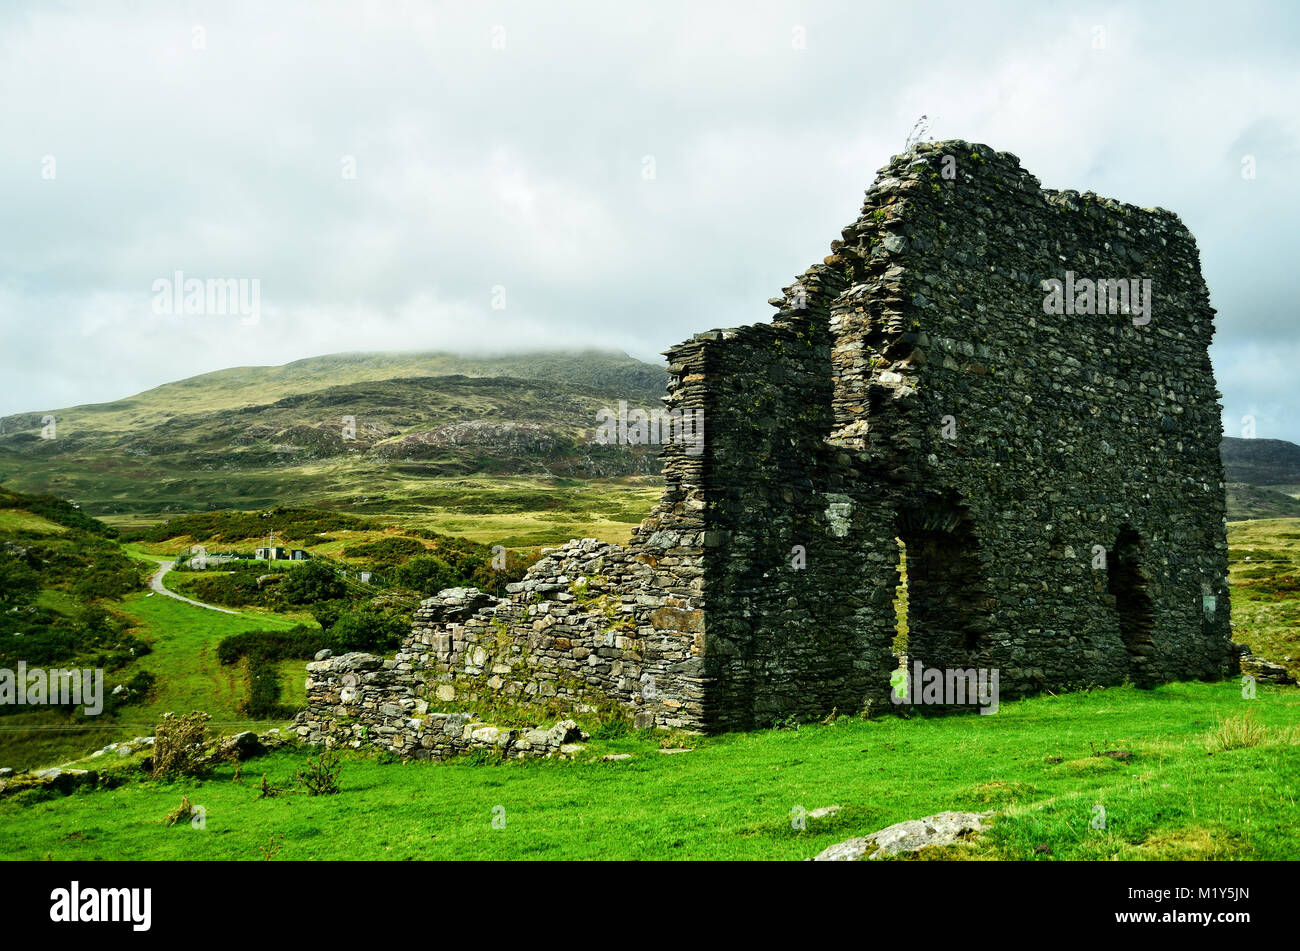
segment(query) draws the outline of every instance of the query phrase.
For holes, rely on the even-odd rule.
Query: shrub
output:
[[[338,781],[343,767],[340,750],[327,748],[321,752],[319,758],[309,758],[305,768],[297,773],[298,780],[305,788],[308,794],[313,796],[337,794],[340,790]]]
[[[96,565],[80,577],[72,586],[72,591],[77,597],[88,600],[93,599],[118,599],[142,586],[143,580],[138,569],[133,566],[106,566]]]
[[[111,630],[111,617],[107,611],[96,605],[85,605],[78,610],[75,616],[75,623],[89,633],[105,633]]]
[[[173,826],[179,822],[191,819],[194,814],[194,808],[187,796],[183,796],[180,805],[166,816],[164,823],[167,827]]]
[[[273,660],[310,657],[325,647],[332,646],[330,638],[324,631],[305,625],[297,625],[288,629],[247,631],[225,637],[218,645],[217,654],[219,662],[224,665],[233,664],[246,655],[262,654]]]
[[[316,602],[309,606],[310,613],[324,631],[330,628],[336,623],[341,612],[347,608],[347,602],[342,600]]]
[[[0,606],[25,605],[31,602],[39,592],[41,587],[40,575],[21,559],[6,552],[0,551]]]
[[[367,559],[380,566],[391,566],[400,564],[412,556],[425,554],[429,549],[420,541],[413,538],[397,536],[381,539],[373,542],[347,546],[341,553],[346,558]]]
[[[250,686],[248,699],[240,706],[248,716],[257,719],[277,719],[289,716],[293,712],[280,703],[282,689],[279,677],[279,672],[273,661],[268,660],[263,654],[250,658]]]
[[[103,668],[107,671],[116,670],[148,653],[150,648],[145,642],[123,631],[124,623],[94,607],[80,609],[74,618],[43,608],[29,608],[19,612],[0,611],[0,666],[12,666],[20,659],[30,666]],[[0,715],[19,710],[13,705],[0,705]]]
[[[385,651],[398,645],[410,630],[411,618],[409,613],[398,608],[385,607],[367,603],[340,612],[329,633],[332,646],[339,651]]]
[[[154,735],[152,778],[199,776],[206,774],[210,767],[210,759],[207,752],[207,722],[211,717],[202,711],[194,711],[178,718],[173,712],[164,714],[163,721],[156,727]]]
[[[327,563],[319,560],[309,560],[286,572],[278,588],[278,597],[283,603],[293,605],[311,604],[320,601],[336,600],[347,597],[346,584],[337,575],[332,567]]]
[[[613,716],[598,723],[591,731],[591,737],[595,740],[604,740],[615,739],[629,735],[633,730],[625,718],[617,716]]]
[[[443,589],[456,586],[464,581],[464,577],[439,556],[427,555],[412,558],[393,572],[398,584],[429,594],[433,594]]]
[[[156,680],[156,676],[152,672],[145,670],[136,672],[129,680],[122,684],[123,690],[119,693],[108,693],[104,699],[104,713],[111,713],[121,707],[133,702],[146,699],[151,691]]]
[[[325,632],[303,625],[286,630],[259,630],[243,632],[224,638],[218,646],[217,654],[219,662],[225,665],[233,664],[243,657],[248,657],[250,666],[250,692],[248,700],[241,705],[249,716],[260,719],[274,719],[289,715],[292,711],[280,704],[281,686],[276,662],[282,659],[297,658],[307,659],[334,642]]]
[[[257,581],[259,574],[255,571],[241,567],[228,573],[206,574],[179,580],[177,586],[180,591],[205,602],[232,607],[252,605],[269,606],[270,589],[264,589]]]

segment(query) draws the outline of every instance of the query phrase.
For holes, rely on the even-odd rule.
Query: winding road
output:
[[[198,607],[229,614],[236,615],[240,612],[208,604],[182,596],[166,588],[163,584],[162,579],[175,565],[175,561],[164,561],[159,564],[159,569],[150,579],[149,584],[151,589],[155,592]]]

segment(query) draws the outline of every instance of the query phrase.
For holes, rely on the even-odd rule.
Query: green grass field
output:
[[[278,858],[627,858],[802,859],[851,836],[946,809],[997,810],[994,830],[976,845],[934,853],[938,857],[1022,859],[1279,859],[1300,857],[1300,830],[1294,821],[1300,777],[1300,690],[1266,687],[1248,701],[1235,681],[1089,691],[1006,702],[995,716],[841,718],[829,724],[710,737],[672,737],[693,750],[664,756],[658,735],[634,734],[592,742],[577,761],[502,762],[473,757],[446,763],[400,763],[348,752],[338,796],[309,797],[294,785],[311,752],[286,750],[195,781],[147,781],[127,761],[108,764],[123,783],[69,795],[34,790],[0,799],[0,849],[11,858]],[[24,740],[51,763],[125,737],[149,733],[164,711],[206,710],[219,733],[281,725],[249,720],[236,709],[247,692],[244,669],[218,665],[214,649],[223,637],[241,630],[292,625],[304,618],[252,610],[229,616],[140,591],[115,605],[151,643],[154,651],[135,663],[160,677],[153,695],[94,734],[46,729]],[[1300,520],[1261,520],[1229,526],[1235,638],[1296,672],[1300,648]],[[441,496],[448,510],[393,519],[445,531],[458,519],[490,536],[545,523],[555,510],[537,507],[530,486],[515,484],[497,488],[502,511]],[[206,810],[206,829],[162,824],[184,795]],[[287,703],[303,702],[302,661],[279,664]],[[128,544],[130,554],[154,562],[177,549],[175,540],[162,545]],[[837,814],[794,827],[795,810],[841,805]],[[1225,721],[1244,736],[1232,748],[1210,748]],[[392,529],[340,534],[332,547],[385,537]],[[598,493],[584,509],[579,485],[572,511],[595,511],[611,500]],[[261,774],[282,793],[260,798]],[[600,762],[610,752],[632,753],[628,761]],[[25,712],[4,721],[12,729],[27,725]],[[78,764],[103,769],[104,757]]]
[[[538,477],[499,477],[440,479],[400,474],[390,469],[376,471],[363,489],[344,497],[328,492],[316,494],[299,490],[313,505],[370,517],[398,528],[421,528],[513,549],[562,544],[574,537],[594,537],[614,543],[626,542],[635,526],[647,516],[663,490],[658,477],[634,476],[595,480],[578,480]],[[319,554],[332,555],[345,545],[382,537],[382,533],[338,532],[336,541],[320,547]],[[118,528],[134,528],[160,521],[159,516],[105,515],[101,520]],[[140,547],[142,553],[172,556],[188,548],[188,540],[176,539],[164,544]],[[323,475],[310,466],[276,474],[278,478],[313,482]],[[273,506],[259,497],[233,506],[245,509]],[[258,543],[252,539],[247,545],[228,546],[249,552]],[[340,469],[340,463],[324,463],[320,469]]]
[[[158,677],[149,701],[124,707],[118,714],[100,719],[73,718],[55,709],[36,709],[6,716],[0,723],[4,761],[11,766],[48,765],[79,757],[91,748],[142,735],[150,735],[164,712],[202,709],[212,715],[214,728],[226,733],[282,725],[277,721],[252,721],[238,712],[237,705],[248,693],[244,666],[221,667],[216,658],[216,648],[223,637],[246,630],[290,627],[298,623],[313,623],[309,616],[279,615],[251,609],[234,615],[201,609],[152,592],[137,592],[114,606],[133,621],[137,633],[150,643],[153,651],[133,663],[122,676],[146,669]],[[304,695],[302,663],[297,663],[294,671],[281,664],[287,702],[302,702]],[[57,600],[60,591],[46,591],[44,600]]]
[[[640,735],[589,744],[585,761],[387,763],[357,755],[345,760],[338,795],[314,797],[290,789],[307,753],[283,752],[245,762],[237,779],[229,766],[204,781],[132,781],[118,787],[32,801],[0,800],[0,854],[16,859],[262,859],[266,849],[277,859],[803,859],[842,839],[945,809],[1000,810],[991,834],[976,846],[948,849],[944,857],[1032,859],[1282,859],[1300,856],[1300,827],[1294,822],[1300,790],[1300,698],[1294,690],[1264,689],[1254,701],[1243,700],[1238,684],[1174,684],[1149,691],[1117,688],[1006,703],[995,716],[841,719],[827,725],[691,739],[692,752],[663,756],[652,738]],[[1219,721],[1248,713],[1259,728],[1254,745],[1210,753],[1204,742]],[[206,828],[162,824],[184,795],[206,810]],[[839,813],[795,827],[796,810],[841,805]],[[260,799],[261,774],[286,792]],[[600,753],[630,751],[630,761],[599,762]],[[1104,808],[1105,828],[1094,828],[1099,807]]]
[[[1269,519],[1230,523],[1228,529],[1232,620],[1235,640],[1249,644],[1255,653],[1286,667],[1291,675],[1300,678],[1300,519]]]
[[[124,608],[154,635],[153,652],[140,661],[142,666],[155,672],[159,676],[155,695],[147,706],[136,708],[129,716],[139,727],[152,726],[164,712],[203,709],[227,732],[263,726],[241,717],[236,710],[236,704],[248,694],[236,667],[221,667],[214,650],[224,636],[252,629],[287,628],[304,621],[264,612],[249,611],[234,615],[202,610],[170,598],[141,594],[124,603]]]

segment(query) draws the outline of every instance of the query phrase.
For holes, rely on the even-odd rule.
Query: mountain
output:
[[[438,352],[400,353],[340,353],[309,358],[278,366],[253,366],[224,369],[165,384],[124,399],[107,403],[82,405],[53,411],[63,436],[83,427],[99,432],[140,429],[175,417],[258,406],[339,386],[396,379],[455,376],[536,380],[622,393],[622,399],[657,402],[667,381],[666,371],[617,352],[585,351],[525,354],[496,357],[468,357]],[[38,436],[46,410],[3,417],[3,432]]]
[[[51,493],[77,501],[89,515],[152,518],[175,512],[304,504],[370,512],[464,510],[475,490],[464,479],[477,475],[509,493],[494,495],[493,505],[517,503],[538,511],[543,501],[580,481],[640,476],[642,488],[658,479],[658,446],[621,447],[592,445],[596,413],[625,399],[631,407],[657,408],[665,390],[666,370],[617,352],[587,351],[471,357],[438,352],[331,354],[274,366],[225,369],[170,383],[121,400],[55,410],[55,439],[41,438],[43,411],[0,418],[0,483],[25,492]],[[1226,438],[1222,442],[1229,519],[1300,516],[1300,446],[1282,440]]]
[[[631,407],[656,408],[665,390],[666,371],[619,353],[588,351],[473,358],[441,353],[327,355],[274,367],[241,367],[180,380],[119,401],[55,410],[54,438],[42,438],[42,413],[17,414],[0,420],[0,482],[20,490],[50,492],[78,501],[91,514],[150,514],[296,503],[378,505],[405,499],[422,480],[479,474],[583,479],[658,474],[657,446],[598,446],[591,443],[598,411],[625,399]]]
[[[1221,456],[1225,468],[1228,518],[1232,520],[1289,517],[1300,517],[1300,463],[1300,446],[1285,440],[1225,437],[1221,445]]]
[[[1276,488],[1280,491],[1291,489],[1300,490],[1300,446],[1284,440],[1224,437],[1221,446],[1221,454],[1228,481]]]

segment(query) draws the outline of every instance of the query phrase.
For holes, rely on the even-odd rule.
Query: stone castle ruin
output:
[[[393,659],[354,653],[309,664],[308,705],[297,726],[301,737],[373,744],[423,758],[489,744],[518,756],[553,751],[573,738],[573,727],[514,731],[486,725],[509,709],[544,719],[597,708],[623,712],[638,725],[714,732],[768,726],[778,719],[890,709],[900,559],[906,557],[908,660],[932,669],[997,669],[1002,699],[1042,690],[1224,676],[1231,658],[1220,409],[1209,357],[1214,319],[1194,239],[1174,214],[1067,191],[1044,190],[1015,156],[961,141],[923,143],[891,161],[867,193],[860,217],[777,299],[772,322],[698,334],[669,351],[668,408],[704,413],[703,453],[676,442],[664,446],[664,496],[624,546],[579,539],[548,552],[501,601],[472,589],[449,591],[422,603],[412,633]]]

